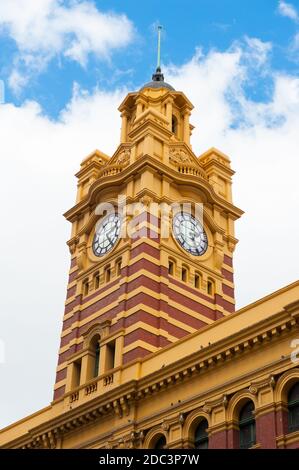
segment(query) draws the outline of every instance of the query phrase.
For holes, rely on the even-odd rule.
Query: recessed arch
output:
[[[161,426],[156,426],[148,432],[146,436],[143,444],[143,448],[148,449],[155,449],[158,442],[161,438],[165,438],[165,446],[167,446],[168,438],[167,434],[166,433],[162,428]]]
[[[94,336],[99,335],[101,339],[102,339],[108,335],[109,333],[111,321],[109,320],[105,320],[107,321],[101,322],[102,323],[97,322],[90,326],[84,331],[82,335],[84,339],[83,346],[83,348],[88,348]]]
[[[257,405],[257,401],[256,397],[247,390],[243,390],[245,391],[240,391],[238,392],[230,399],[227,410],[227,421],[230,422],[238,423],[239,418],[239,414],[241,410],[241,409],[246,402],[251,400],[254,404],[254,408],[256,409]]]
[[[209,414],[205,412],[201,409],[197,409],[190,413],[187,417],[184,424],[183,429],[182,435],[184,442],[188,442],[190,446],[194,445],[195,433],[198,426],[203,420],[205,420],[209,428],[210,424],[210,418]]]
[[[294,384],[298,381],[299,381],[299,370],[298,368],[294,368],[285,372],[278,380],[274,391],[274,401],[277,403],[281,403],[285,405],[287,405],[288,399],[288,395],[289,391]]]
[[[255,418],[254,414],[255,408],[254,402],[251,400],[247,400],[240,409],[239,414],[238,424],[239,428],[239,447],[246,449],[250,448],[256,444],[256,425]]]
[[[299,430],[299,380],[292,384],[292,385],[288,392],[288,432],[294,432]]]

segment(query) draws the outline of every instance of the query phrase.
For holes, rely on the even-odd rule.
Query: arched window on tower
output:
[[[94,287],[96,291],[99,287],[100,283],[100,276],[98,271],[96,274],[95,272],[94,281]]]
[[[208,295],[214,295],[215,289],[215,285],[213,280],[209,279],[208,278],[207,285],[207,291]]]
[[[178,123],[177,119],[173,114],[172,116],[172,132],[176,135],[177,135],[178,127]]]
[[[92,378],[96,377],[99,375],[100,357],[100,336],[97,334],[91,339],[90,344],[90,348],[93,354],[91,359],[93,362],[93,367],[91,367],[90,374],[92,374]]]
[[[250,448],[256,444],[256,427],[254,415],[254,404],[252,401],[248,401],[241,409],[239,415],[239,428],[240,448],[246,449]]]
[[[182,267],[181,276],[181,280],[184,282],[188,282],[189,275],[189,271],[187,267],[185,266]]]
[[[168,274],[172,276],[176,275],[175,274],[175,261],[173,259],[169,259],[168,264]]]
[[[195,430],[194,439],[194,447],[197,449],[207,449],[208,447],[208,435],[207,431],[208,427],[208,423],[206,419],[202,419],[197,426]]]
[[[298,382],[293,385],[288,394],[288,432],[292,432],[297,431],[299,430],[299,382]]]
[[[89,282],[88,278],[84,280],[83,283],[83,295],[86,296],[88,295],[89,289]]]
[[[106,268],[105,266],[105,282],[110,282],[111,278],[111,269],[109,264]]]
[[[95,362],[94,373],[94,377],[97,377],[99,375],[99,371],[100,355],[100,346],[98,341],[95,350]]]
[[[116,262],[116,275],[119,276],[121,275],[121,270],[122,260],[120,259],[119,258]]]
[[[194,278],[194,287],[197,289],[201,289],[202,283],[202,275],[200,273],[196,272]]]

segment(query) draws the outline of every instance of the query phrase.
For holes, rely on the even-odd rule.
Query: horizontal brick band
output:
[[[234,299],[234,289],[231,287],[224,284],[222,285],[223,293],[226,295]]]
[[[98,296],[105,293],[109,290],[115,286],[119,283],[120,278],[119,277],[117,278],[105,285],[101,288],[95,290],[92,294],[88,295],[82,299],[82,304],[89,302],[89,301]]]
[[[64,313],[67,314],[71,312],[76,306],[80,305],[81,301],[81,295],[78,295],[76,298],[65,306],[65,310]]]
[[[54,391],[54,394],[53,399],[56,400],[63,396],[65,393],[65,385],[61,387],[60,387]]]
[[[153,228],[149,227],[142,227],[139,229],[136,228],[136,230],[131,232],[130,235],[132,240],[135,241],[139,240],[143,238],[144,238],[156,241],[158,243],[160,243],[160,236]]]
[[[204,298],[204,296],[200,295],[198,301],[196,301],[174,290],[170,289],[169,288],[168,293],[169,299],[173,300],[174,302],[179,303],[182,307],[186,307],[189,309],[202,314],[207,317],[213,320],[215,319],[215,312],[214,308],[210,308],[201,304],[200,302],[200,298]],[[213,304],[213,299],[206,298],[210,303],[212,307]],[[178,285],[176,282],[172,282],[173,284]]]
[[[227,255],[225,254],[224,253],[224,258],[223,260],[224,264],[229,265],[227,266],[233,267],[233,259]]]
[[[128,352],[123,355],[123,363],[126,364],[131,361],[135,360],[135,359],[144,357],[149,354],[151,353],[151,352],[141,347],[137,347]]]
[[[74,271],[71,273],[69,275],[68,283],[70,283],[74,281],[77,277],[78,273],[78,270]]]
[[[179,281],[174,278],[170,276],[169,277],[170,285],[172,284],[177,286],[184,290],[185,291],[189,292],[198,297],[198,301],[199,303],[201,298],[202,299],[212,304],[214,303],[214,299],[204,294],[198,289],[190,287],[189,285],[181,281]],[[188,297],[182,294],[180,294],[184,299],[188,300]]]
[[[171,306],[167,303],[165,301],[161,301],[161,308],[164,312],[169,314],[169,316],[195,329],[199,329],[207,325],[207,323],[203,322],[203,321],[185,313],[185,312]]]
[[[66,298],[68,299],[73,296],[75,295],[77,286],[75,285],[67,289],[67,294]]]
[[[141,254],[147,254],[150,256],[159,260],[160,258],[160,251],[158,247],[156,248],[146,243],[142,243],[132,248],[130,255],[132,259],[137,256]]]
[[[233,273],[229,271],[228,271],[224,268],[222,268],[221,271],[222,275],[224,278],[224,279],[229,281],[231,282],[235,281],[233,279]]]
[[[124,346],[127,346],[139,340],[142,340],[147,343],[157,347],[158,348],[160,343],[159,339],[159,335],[157,335],[151,332],[145,330],[141,328],[138,328],[133,331],[126,335],[125,334],[124,342]]]
[[[56,373],[56,381],[55,381],[56,383],[61,381],[62,380],[66,378],[67,374],[67,368],[65,368],[61,370]]]
[[[231,313],[235,311],[235,305],[222,298],[222,297],[217,294],[215,296],[217,304],[223,307],[227,312]]]
[[[145,258],[139,260],[133,264],[128,266],[126,276],[130,276],[143,269],[149,271],[149,273],[156,275],[156,276],[160,276],[161,272],[166,278],[167,273],[167,269],[162,266],[158,266]]]
[[[160,218],[157,217],[149,212],[145,211],[143,211],[143,212],[134,217],[132,220],[134,224],[145,222],[149,223],[154,226],[159,228],[160,226]]]

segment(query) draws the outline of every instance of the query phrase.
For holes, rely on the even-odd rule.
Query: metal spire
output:
[[[161,71],[161,33],[162,27],[160,24],[158,27],[158,42],[157,59],[157,69],[160,69]]]
[[[161,71],[161,33],[162,27],[160,24],[157,29],[158,31],[158,39],[157,58],[157,64],[156,71],[152,76],[152,80],[155,81],[164,81],[164,77]]]

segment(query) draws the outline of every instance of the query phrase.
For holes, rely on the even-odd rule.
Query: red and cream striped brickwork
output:
[[[194,288],[192,273],[187,281],[183,282],[180,277],[180,270],[170,275],[167,263],[163,263],[163,259],[168,260],[167,248],[164,249],[160,239],[160,220],[145,212],[138,219],[139,226],[123,256],[129,263],[123,263],[119,274],[115,269],[111,269],[111,279],[107,282],[103,281],[97,289],[91,288],[91,292],[84,296],[80,287],[83,283],[77,277],[78,270],[76,257],[72,258],[67,293],[59,355],[54,398],[58,398],[64,394],[67,374],[67,364],[70,357],[81,350],[83,345],[83,333],[95,323],[111,320],[110,333],[115,333],[119,330],[123,331],[123,342],[122,361],[125,363],[154,352],[159,348],[164,347],[182,337],[197,330],[234,311],[234,294],[232,258],[225,254],[221,278],[216,283],[216,289],[210,296],[203,287]],[[93,274],[88,277],[92,285]],[[119,260],[119,254],[114,257]]]

